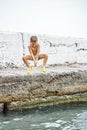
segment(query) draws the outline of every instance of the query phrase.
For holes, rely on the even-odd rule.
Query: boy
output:
[[[23,56],[23,60],[26,65],[28,68],[28,73],[30,74],[33,68],[32,68],[28,62],[28,61],[33,60],[34,62],[34,66],[37,66],[38,62],[38,60],[43,59],[43,64],[44,65],[40,66],[41,71],[46,72],[46,71],[45,67],[48,59],[48,55],[46,54],[40,54],[40,45],[39,45],[37,36],[31,36],[30,41],[30,43],[28,47],[30,54],[31,55]]]

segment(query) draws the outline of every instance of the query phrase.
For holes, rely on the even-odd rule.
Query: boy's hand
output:
[[[36,67],[38,63],[38,60],[36,60],[34,64],[35,64]]]
[[[36,67],[38,63],[38,61],[34,61],[34,66]]]

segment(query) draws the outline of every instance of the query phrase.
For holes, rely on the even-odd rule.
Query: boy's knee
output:
[[[46,53],[46,57],[48,60],[48,55]]]
[[[45,58],[48,59],[48,55],[46,54],[45,53]]]

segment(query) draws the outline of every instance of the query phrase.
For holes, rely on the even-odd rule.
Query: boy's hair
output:
[[[37,42],[38,40],[37,36],[31,36],[30,38],[30,42],[35,41]]]

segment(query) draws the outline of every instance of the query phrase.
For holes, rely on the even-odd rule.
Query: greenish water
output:
[[[30,110],[26,110],[21,112],[10,112],[6,115],[0,114],[0,130],[87,130],[87,104],[81,104],[77,105],[73,104],[75,105],[63,106],[65,105],[59,106],[55,106],[43,108],[34,109]]]

